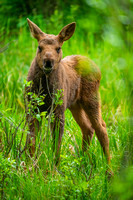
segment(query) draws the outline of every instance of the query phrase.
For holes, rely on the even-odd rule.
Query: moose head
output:
[[[38,47],[36,56],[37,62],[39,66],[44,72],[44,73],[48,75],[52,70],[56,69],[60,62],[62,58],[62,51],[61,47],[62,47],[64,41],[68,40],[73,34],[75,30],[76,24],[75,22],[71,23],[67,25],[62,29],[58,35],[53,35],[44,33],[38,26],[28,19],[27,19],[32,36],[37,39],[38,43]]]

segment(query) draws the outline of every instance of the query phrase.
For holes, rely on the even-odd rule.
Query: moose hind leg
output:
[[[88,145],[89,146],[92,139],[94,133],[94,129],[93,129],[89,119],[86,114],[84,110],[83,109],[80,104],[76,103],[78,104],[73,105],[70,109],[71,112],[75,120],[79,126],[82,132],[83,137],[82,140],[82,147],[83,151],[86,151],[88,149]]]
[[[84,102],[83,107],[84,105],[84,109],[90,120],[94,130],[103,149],[103,151],[107,159],[108,163],[110,162],[109,144],[109,141],[106,129],[106,125],[102,118],[101,113],[100,103],[98,101],[97,99],[97,101],[92,103],[92,104],[88,102]]]

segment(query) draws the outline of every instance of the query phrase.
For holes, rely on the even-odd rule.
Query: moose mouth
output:
[[[44,60],[43,65],[43,71],[46,75],[50,74],[53,69],[54,64],[53,60]]]

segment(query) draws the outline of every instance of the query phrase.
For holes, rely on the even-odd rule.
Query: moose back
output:
[[[95,132],[102,147],[109,164],[110,159],[109,150],[109,143],[108,136],[106,130],[106,125],[102,118],[100,102],[99,87],[101,76],[100,70],[93,61],[86,57],[78,55],[74,55],[68,56],[62,59],[62,50],[61,48],[64,42],[70,38],[73,34],[75,30],[76,23],[72,23],[67,25],[62,29],[58,35],[54,35],[43,33],[38,26],[28,19],[27,19],[32,36],[37,39],[38,43],[37,53],[33,61],[29,70],[27,80],[32,82],[32,86],[26,88],[26,91],[30,91],[38,95],[45,95],[44,104],[40,106],[38,104],[38,108],[40,112],[46,111],[49,112],[51,108],[52,104],[52,100],[54,93],[58,90],[62,90],[63,92],[62,98],[63,102],[60,106],[59,104],[54,111],[55,118],[53,124],[51,124],[52,128],[53,144],[55,141],[55,128],[58,126],[59,133],[57,146],[55,150],[57,156],[59,159],[59,154],[64,127],[65,118],[64,113],[67,108],[70,110],[75,120],[81,129],[82,133],[82,149],[86,150],[90,143]],[[37,119],[32,116],[26,116],[30,119],[29,122],[29,126],[30,136],[28,142],[30,147],[29,148],[31,156],[35,153],[35,143],[36,133],[39,129],[39,123]],[[30,97],[28,95],[28,101],[30,101]]]

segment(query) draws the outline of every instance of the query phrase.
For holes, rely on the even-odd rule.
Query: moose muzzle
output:
[[[50,74],[53,69],[54,65],[54,60],[50,59],[44,59],[43,62],[43,70],[46,75]]]

